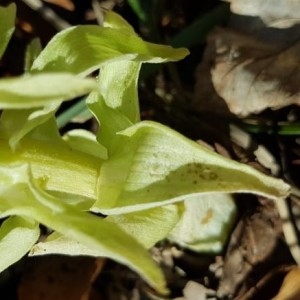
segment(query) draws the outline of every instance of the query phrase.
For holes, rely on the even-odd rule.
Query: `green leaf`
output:
[[[118,61],[109,63],[101,67],[100,74],[99,89],[105,103],[109,107],[119,111],[125,116],[133,123],[140,121],[140,117],[138,97],[137,91],[138,77],[141,65],[141,63],[129,61]]]
[[[100,130],[97,136],[97,138],[101,144],[103,144],[107,149],[110,156],[114,150],[114,146],[118,138],[115,133],[127,128],[133,124],[127,117],[118,110],[110,107],[106,105],[105,101],[99,92],[92,92],[87,99],[88,106],[98,121],[100,125]]]
[[[43,73],[45,74],[40,74],[15,78],[3,79],[0,82],[0,109],[18,109],[40,107],[45,105],[61,103],[61,101],[68,100],[81,96],[90,92],[96,88],[96,83],[90,79],[82,79],[74,75],[67,73]]]
[[[144,247],[148,249],[155,245],[159,241],[165,238],[178,222],[181,216],[181,211],[177,205],[169,205],[128,214],[108,216],[105,220],[117,224],[122,229],[141,243]],[[99,256],[99,253],[93,249],[89,248],[82,244],[58,233],[55,232],[46,238],[46,240],[35,245],[31,250],[31,255],[56,254],[79,255]]]
[[[113,28],[128,32],[128,34],[135,34],[134,28],[123,18],[118,14],[111,10],[106,10],[108,11],[103,11],[104,15],[104,19],[103,26],[106,27]]]
[[[104,160],[107,159],[107,149],[99,143],[97,142],[96,137],[95,135],[88,131],[80,129],[76,129],[76,130],[69,131],[65,134],[63,138],[72,149],[95,156],[96,157]]]
[[[75,240],[73,240],[57,232],[54,232],[48,236],[45,241],[38,243],[31,248],[29,256],[32,256],[54,254],[68,255],[77,256],[82,255],[98,257],[99,255],[99,250],[87,246]]]
[[[222,250],[229,234],[236,216],[236,207],[232,197],[230,194],[218,193],[212,193],[208,194],[201,194],[184,201],[185,210],[181,219],[176,226],[171,232],[167,238],[177,244],[192,251],[201,252],[217,253]]]
[[[178,222],[182,214],[181,211],[177,205],[168,205],[156,208],[128,214],[108,216],[106,220],[117,225],[131,236],[132,236],[141,244],[148,249],[155,245],[159,241],[165,238],[175,226]],[[99,256],[99,252],[80,243],[56,232],[52,233],[46,240],[35,245],[32,249],[30,255],[56,254],[79,255]]]
[[[40,111],[26,110],[3,110],[0,126],[3,137],[0,136],[0,161],[5,162],[23,163],[28,162],[31,164],[33,173],[38,177],[44,181],[44,187],[54,195],[58,195],[65,202],[74,205],[82,210],[89,210],[95,200],[95,186],[97,175],[100,169],[101,161],[107,158],[107,150],[97,142],[95,137],[92,133],[82,130],[76,130],[67,132],[63,138],[60,136],[51,106],[49,112],[46,108]],[[62,176],[73,179],[61,181]],[[5,135],[8,140],[9,148],[6,144]],[[78,194],[70,194],[71,191]]]
[[[58,199],[46,193],[37,186],[33,180],[28,165],[9,165],[0,165],[0,211],[3,217],[11,215],[17,215],[26,216],[55,230],[69,238],[78,242],[98,252],[98,255],[108,257],[128,266],[137,272],[154,288],[160,292],[165,293],[167,292],[163,275],[160,269],[154,262],[144,248],[133,238],[120,229],[116,224],[112,223],[93,215],[80,211]]]
[[[100,124],[100,130],[98,134],[98,140],[107,147],[110,154],[113,150],[113,146],[116,135],[117,132],[125,129],[140,120],[139,105],[137,91],[137,86],[138,76],[141,65],[141,63],[129,61],[118,61],[109,63],[102,67],[100,71],[99,90],[99,94],[95,93],[91,93],[87,100],[88,106],[95,116]]]
[[[42,50],[42,46],[39,38],[34,38],[29,44],[26,49],[25,58],[25,72],[29,72],[35,59],[36,59],[41,52]]]
[[[139,241],[142,245],[148,249],[155,245],[159,241],[163,240],[179,221],[181,215],[181,211],[177,205],[168,205],[160,207],[144,210],[138,212],[116,215],[107,216],[106,220],[117,224],[126,232],[132,236]]]
[[[58,106],[55,102],[54,104],[47,105],[40,109],[29,109],[19,110],[7,109],[3,111],[1,117],[0,122],[1,128],[4,134],[8,139],[9,144],[12,149],[15,150],[20,140],[37,127],[40,126],[38,130],[46,129],[43,133],[43,139],[48,139],[54,136],[59,137],[58,133],[57,128],[53,122],[54,114]],[[41,125],[46,122],[46,127]],[[18,120],[18,122],[15,121]]]
[[[70,193],[63,192],[57,191],[47,191],[49,194],[54,196],[55,197],[60,199],[65,203],[71,206],[72,206],[78,210],[87,212],[87,210],[88,212],[93,204],[94,204],[95,200],[91,198],[83,196],[84,195],[78,195]]]
[[[146,42],[139,38],[135,33],[129,34],[128,29],[124,30],[117,28],[106,28],[93,25],[84,25],[80,26],[72,27],[61,32],[52,39],[33,64],[32,71],[39,71],[70,72],[76,74],[86,75],[98,69],[105,63],[120,60],[127,60],[141,62],[158,63],[170,61],[176,61],[181,59],[188,55],[188,50],[182,48],[176,49],[169,46],[158,45]]]
[[[0,5],[0,58],[1,58],[14,31],[15,20],[16,14],[16,5],[13,3],[6,7],[1,7]]]
[[[42,135],[47,133],[47,128],[50,123],[46,123],[41,125],[25,138],[21,140],[20,144],[16,149],[12,149],[3,135],[0,130],[0,163],[5,164],[12,163],[16,164],[25,163],[30,163],[34,178],[42,182],[44,189],[50,192],[68,193],[87,198],[96,199],[96,186],[98,175],[100,171],[102,160],[92,155],[73,149],[64,141],[60,138],[51,137],[54,133],[49,130],[49,137]]]
[[[1,257],[0,264],[0,272],[1,272],[11,265],[19,260],[28,252],[38,239],[40,234],[39,224],[33,220],[22,217],[15,216],[9,218],[3,222],[0,228],[0,253]]]
[[[222,192],[229,193],[243,192],[259,194],[273,199],[284,198],[289,194],[290,187],[281,180],[269,177],[246,165],[225,158],[188,139],[167,127],[154,122],[146,121],[137,124],[119,133],[120,137],[116,150],[109,160],[103,163],[98,183],[98,199],[92,208],[93,212],[100,212],[104,214],[118,214],[136,211],[177,202],[200,193]]]

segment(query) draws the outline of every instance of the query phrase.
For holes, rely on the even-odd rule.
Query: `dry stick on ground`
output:
[[[296,230],[291,219],[291,216],[289,208],[287,203],[285,199],[277,199],[279,200],[275,201],[279,214],[283,224],[282,223],[282,228],[285,238],[286,242],[295,261],[296,261],[297,265],[300,265],[300,249],[297,236]]]
[[[294,266],[288,265],[284,265],[277,267],[269,272],[264,276],[252,287],[242,295],[234,299],[237,300],[247,300],[254,299],[253,297],[268,284],[271,279],[275,276],[281,273],[287,273],[294,268]]]
[[[275,202],[279,215],[282,221],[282,228],[285,239],[287,244],[294,259],[299,266],[300,264],[300,248],[296,229],[293,224],[290,211],[289,206],[286,199],[279,199],[275,201]],[[231,126],[231,139],[242,148],[247,149],[255,147],[257,150],[260,145],[256,144],[251,135],[239,128],[235,126]],[[285,177],[289,182],[291,182],[286,166],[284,149],[281,143],[279,143],[280,148],[282,152],[281,166]],[[267,160],[275,162],[275,159],[270,152],[269,154],[271,157]],[[292,193],[298,190],[293,188]]]
[[[291,215],[291,211],[288,204],[286,200],[282,199],[276,201],[277,208],[283,223],[282,227],[286,242],[294,259],[299,266],[300,264],[300,249],[298,237],[297,230],[293,223]],[[278,145],[281,152],[281,162],[282,170],[284,177],[288,183],[292,185],[291,192],[292,196],[299,197],[300,193],[299,189],[295,185],[291,175],[290,174],[287,159],[286,149],[284,143],[280,140],[278,140]]]
[[[24,3],[32,9],[36,11],[46,20],[55,28],[59,31],[60,31],[67,28],[71,26],[70,24],[63,19],[58,16],[52,9],[43,4],[44,3],[40,0],[22,0]]]

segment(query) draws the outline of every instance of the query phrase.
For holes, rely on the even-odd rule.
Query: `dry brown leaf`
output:
[[[300,299],[300,269],[299,267],[295,267],[286,275],[278,294],[272,299],[275,300],[296,300]]]
[[[300,60],[300,0],[224,0],[230,3],[232,14],[228,29],[219,29],[214,31],[209,35],[206,49],[203,60],[197,70],[194,102],[195,106],[202,107],[211,111],[226,112],[223,106],[225,102],[230,111],[237,116],[242,117],[261,112],[267,108],[278,109],[293,104],[300,105],[300,88],[298,83],[300,78],[299,66]]]
[[[266,26],[270,26],[278,28],[285,28],[290,27],[299,22],[300,13],[300,1],[296,0],[233,0],[224,0],[231,3],[230,9],[234,13],[240,15],[245,15],[255,17],[260,17],[260,18]]]
[[[23,277],[18,290],[18,300],[88,300],[92,291],[92,284],[97,276],[101,271],[104,264],[105,260],[100,258],[60,256],[54,255],[49,256],[37,257],[32,259],[32,265],[30,269],[26,271]]]
[[[274,203],[267,201],[265,206],[260,206],[256,211],[252,212],[248,211],[246,215],[244,215],[233,232],[230,239],[224,262],[224,268],[217,293],[219,297],[230,297],[244,292],[249,288],[248,284],[252,281],[248,279],[251,273],[257,266],[263,264],[267,258],[270,258],[277,245],[278,239],[281,232],[281,225]],[[275,259],[273,263],[277,263]]]
[[[298,67],[300,63],[300,41],[281,51],[273,45],[261,42],[253,38],[231,31],[218,29],[211,34],[209,42],[214,44],[215,50],[215,64],[211,71],[213,85],[217,92],[226,102],[231,112],[239,116],[243,117],[253,113],[258,113],[268,108],[276,109],[293,104],[300,105],[300,73]]]

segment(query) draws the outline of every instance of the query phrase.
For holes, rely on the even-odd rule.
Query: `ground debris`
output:
[[[217,293],[220,298],[228,297],[232,299],[244,293],[263,277],[268,271],[276,266],[287,263],[291,261],[288,249],[283,242],[281,227],[281,222],[273,201],[263,200],[263,204],[259,204],[256,208],[245,211],[232,234],[224,260],[223,274],[221,278]]]
[[[37,257],[30,259],[30,267],[25,270],[20,284],[18,290],[18,300],[64,300],[68,299],[77,300],[86,300],[91,299],[91,295],[95,293],[92,286],[94,281],[101,271],[104,265],[105,260],[88,257],[73,257],[53,255],[49,255],[49,256]]]

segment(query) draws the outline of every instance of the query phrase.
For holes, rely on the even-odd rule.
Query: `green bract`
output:
[[[174,49],[169,46],[163,46],[145,42],[130,30],[124,29],[124,25],[119,28],[117,24],[113,27],[101,27],[93,25],[78,26],[67,29],[56,35],[49,43],[33,63],[32,71],[45,71],[50,72],[67,71],[76,74],[86,75],[96,70],[105,63],[122,60],[142,62],[159,63],[170,61],[175,61],[181,59],[189,53],[186,49]]]
[[[6,79],[2,79],[0,83],[0,109],[17,109],[41,107],[47,105],[59,103],[62,101],[71,99],[88,93],[95,89],[96,89],[96,83],[90,79],[82,79],[72,74],[62,73],[43,73],[45,74],[29,75],[20,78]]]
[[[106,12],[104,26],[79,26],[70,28],[56,35],[41,53],[38,41],[32,42],[27,50],[25,76],[0,80],[0,108],[2,112],[0,122],[0,216],[7,219],[0,228],[0,250],[4,263],[0,265],[0,272],[30,251],[31,255],[54,253],[77,255],[105,256],[127,265],[138,273],[158,292],[167,293],[164,278],[160,269],[148,254],[147,249],[168,236],[176,242],[193,250],[218,251],[222,248],[234,217],[235,205],[229,196],[214,199],[208,197],[221,193],[246,192],[261,194],[272,199],[281,199],[289,194],[289,186],[282,181],[264,175],[246,166],[222,157],[186,138],[167,127],[154,122],[140,122],[137,82],[142,62],[155,63],[180,60],[187,55],[189,51],[145,42],[135,34],[130,25],[114,12]],[[68,131],[62,138],[57,128],[55,113],[62,101],[66,101],[87,94],[86,104],[99,123],[100,129],[96,135],[83,130]],[[0,9],[0,55],[4,51],[12,31],[15,12],[15,5]],[[55,231],[44,241],[36,244],[39,234],[39,222]],[[99,76],[95,79],[82,78],[94,71],[99,71]],[[197,230],[186,236],[189,220]],[[108,215],[106,219],[94,215],[88,211],[99,212]],[[222,210],[229,212],[224,217],[219,214]],[[197,223],[198,216],[203,222]]]
[[[16,262],[23,257],[25,253],[29,251],[37,241],[39,237],[40,233],[39,227],[39,223],[34,220],[30,217],[30,218],[21,217],[17,216],[12,216],[3,222],[0,229],[0,251],[1,257],[5,258],[0,260],[0,270],[3,270],[10,266],[12,263]]]
[[[91,210],[107,214],[117,214],[121,212],[130,212],[178,202],[194,196],[198,193],[223,192],[231,193],[236,192],[243,192],[256,193],[274,199],[286,197],[289,187],[282,181],[266,176],[250,167],[225,158],[190,140],[165,126],[154,122],[144,121],[130,127],[118,133],[118,140],[114,154],[102,165],[97,188],[97,200]]]

